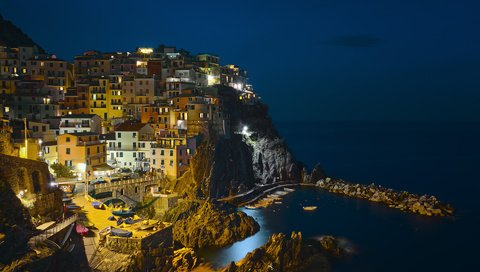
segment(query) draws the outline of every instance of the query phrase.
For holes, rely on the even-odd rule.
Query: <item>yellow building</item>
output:
[[[107,94],[110,90],[109,80],[105,78],[99,78],[99,79],[91,82],[89,88],[89,96],[90,100],[89,103],[90,113],[95,114],[99,116],[105,120],[108,119],[107,98]]]
[[[123,117],[122,94],[122,75],[110,75],[108,85],[109,83],[109,88],[106,93],[107,103],[107,115],[108,119],[115,118],[119,118]]]
[[[15,78],[0,78],[0,94],[14,94],[16,89],[16,82],[19,80]]]
[[[79,177],[83,179],[92,177],[94,168],[105,165],[106,163],[106,147],[105,143],[100,142],[99,135],[91,132],[83,132],[81,133],[75,133],[63,134],[58,136],[58,162],[65,165],[72,167],[73,171],[76,172]]]

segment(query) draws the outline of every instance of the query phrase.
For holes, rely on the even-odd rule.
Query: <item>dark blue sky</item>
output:
[[[273,118],[277,120],[301,120],[306,121],[329,120],[404,121],[480,121],[480,1],[472,0],[401,0],[348,0],[244,1],[111,1],[97,0],[67,1],[63,0],[35,1],[1,0],[0,13],[7,19],[12,21],[48,51],[68,60],[88,49],[97,49],[102,51],[133,50],[138,46],[155,46],[161,43],[173,45],[195,52],[211,52],[220,55],[223,63],[235,63],[249,70],[251,83],[270,106]]]

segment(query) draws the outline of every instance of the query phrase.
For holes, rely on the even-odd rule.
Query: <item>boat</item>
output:
[[[63,197],[62,200],[63,203],[68,204],[72,202],[72,198],[68,197]]]
[[[80,206],[76,205],[68,205],[66,206],[68,210],[77,210],[81,208]]]
[[[258,208],[257,206],[249,205],[248,205],[243,206],[247,209],[253,209],[251,210],[255,209],[259,209]]]
[[[282,204],[282,202],[280,201],[275,201],[274,204]]]
[[[286,191],[278,191],[274,194],[280,195],[278,196],[283,196],[288,194],[288,192]]]
[[[80,236],[84,236],[88,234],[89,233],[89,229],[85,227],[80,224],[76,224],[76,230],[77,234],[82,235]]]
[[[92,206],[97,209],[103,209],[103,203],[101,202],[92,202]]]
[[[119,218],[116,222],[117,226],[121,225],[124,221],[122,218]]]
[[[308,211],[315,211],[317,208],[317,206],[305,206],[304,205],[303,210]]]
[[[124,222],[127,224],[131,225],[132,224],[136,223],[138,221],[131,219],[133,218],[127,217],[129,218],[126,218]]]
[[[112,214],[116,216],[125,217],[131,217],[135,215],[135,214],[136,213],[131,210],[116,210],[112,211]]]
[[[132,237],[132,233],[133,232],[122,229],[115,228],[111,228],[111,233],[113,236],[124,237]]]
[[[99,233],[98,233],[100,237],[106,236],[106,235],[111,233],[111,231],[112,227],[110,226],[108,227],[107,227],[99,231]]]
[[[117,220],[113,215],[109,217],[108,216],[107,220],[112,221],[116,221]]]
[[[288,188],[284,188],[284,191],[288,192],[292,192],[296,190],[294,189]]]
[[[151,225],[142,225],[137,229],[142,230],[148,230],[153,228],[156,226],[153,224],[149,224]]]

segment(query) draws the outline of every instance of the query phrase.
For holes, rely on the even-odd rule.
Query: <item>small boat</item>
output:
[[[294,189],[288,188],[284,188],[284,191],[288,192],[292,192],[296,190]]]
[[[68,205],[66,206],[68,210],[77,210],[81,208],[80,206],[76,205]]]
[[[124,222],[127,224],[131,225],[132,224],[136,223],[138,221],[131,219],[133,218],[127,217],[129,218],[126,218]]]
[[[117,226],[121,225],[124,221],[122,218],[119,218],[116,222]]]
[[[72,198],[68,197],[64,197],[63,199],[62,197],[62,202],[66,204],[71,203],[72,202]]]
[[[122,229],[113,228],[111,229],[111,233],[113,236],[124,237],[132,237],[132,233],[133,232]]]
[[[112,214],[116,216],[125,217],[131,217],[135,215],[135,214],[136,213],[131,210],[114,210],[116,211],[112,211]]]
[[[99,233],[98,233],[100,237],[107,236],[105,235],[110,234],[112,227],[110,226],[108,227],[107,227],[99,231]]]
[[[280,195],[278,196],[283,196],[288,194],[288,192],[286,191],[278,191],[274,194]]]
[[[243,206],[247,209],[253,209],[251,210],[255,209],[259,209],[258,208],[257,206],[249,205],[248,205]]]
[[[101,202],[92,202],[92,206],[96,209],[103,209],[103,203]]]
[[[76,230],[77,234],[82,235],[80,236],[84,236],[88,234],[89,233],[89,229],[85,227],[80,224],[76,224]]]
[[[142,230],[148,230],[153,228],[156,226],[153,224],[149,225],[142,225],[137,229]]]
[[[317,208],[317,206],[305,206],[304,205],[303,210],[308,211],[315,211]]]
[[[282,204],[282,202],[280,201],[275,201],[274,204]]]
[[[112,221],[116,221],[117,220],[113,215],[109,217],[108,216],[107,220]]]

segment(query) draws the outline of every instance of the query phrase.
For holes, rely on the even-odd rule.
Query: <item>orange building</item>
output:
[[[83,132],[79,133],[71,133],[63,134],[58,136],[58,162],[65,165],[72,167],[73,171],[81,178],[84,179],[92,176],[95,168],[103,166],[106,164],[106,144],[101,142],[98,134],[90,132]]]

